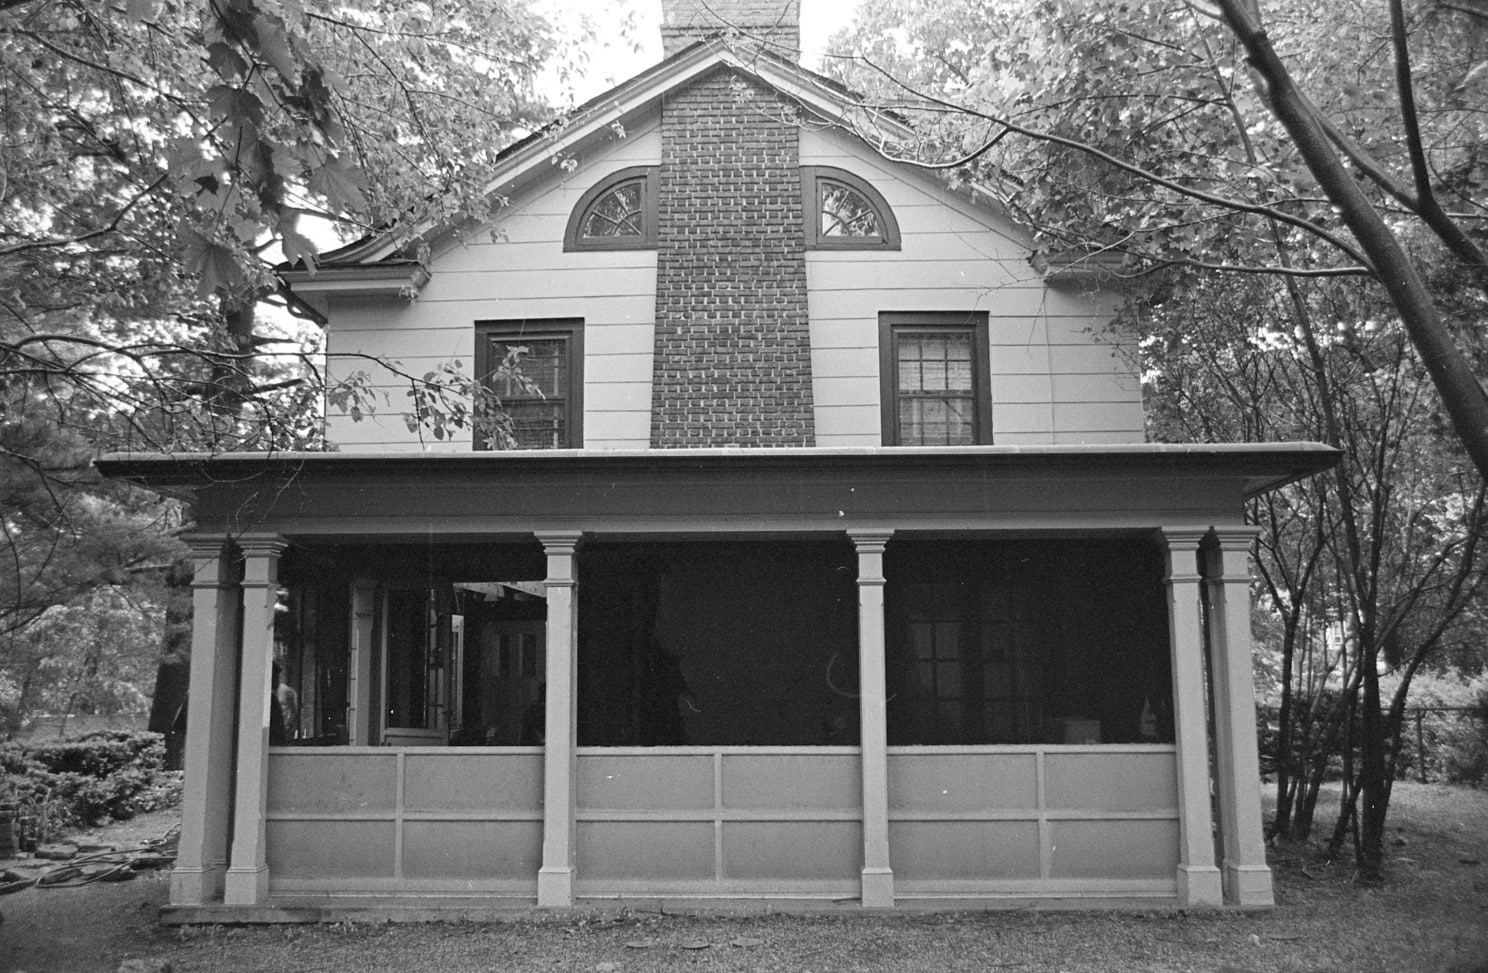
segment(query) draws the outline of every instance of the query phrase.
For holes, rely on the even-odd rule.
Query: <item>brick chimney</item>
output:
[[[789,447],[815,444],[798,129],[776,91],[730,69],[721,69],[703,75],[665,98],[662,110],[662,151],[658,197],[657,299],[651,442],[658,449],[716,446]],[[663,0],[668,54],[713,31],[722,17],[750,32],[787,32],[793,46],[798,36],[798,0]]]
[[[738,34],[761,43],[765,48],[792,61],[798,60],[800,52],[800,27],[799,0],[662,0],[662,20],[661,33],[664,55],[669,56],[706,37],[721,33]]]

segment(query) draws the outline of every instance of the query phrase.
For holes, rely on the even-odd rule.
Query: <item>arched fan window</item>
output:
[[[832,167],[804,166],[801,170],[806,223],[806,242],[808,247],[824,249],[898,249],[900,245],[899,230],[892,211],[881,195],[868,183],[850,172]]]
[[[566,250],[588,249],[601,250],[650,248],[656,247],[656,214],[655,197],[656,167],[632,167],[614,173],[600,181],[583,195],[570,216],[564,244]]]

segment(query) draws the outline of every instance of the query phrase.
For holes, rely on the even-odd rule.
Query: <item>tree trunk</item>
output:
[[[174,563],[166,576],[166,610],[161,652],[147,728],[165,736],[166,766],[170,769],[181,769],[184,743],[184,721],[179,719],[188,700],[192,613],[191,586],[195,563],[189,558],[182,558]]]
[[[1453,341],[1409,255],[1346,168],[1259,23],[1258,10],[1253,0],[1218,0],[1226,23],[1247,52],[1247,61],[1258,76],[1261,93],[1276,118],[1283,124],[1309,169],[1373,265],[1374,274],[1400,315],[1412,344],[1433,381],[1456,432],[1480,474],[1488,478],[1488,399],[1469,362]]]

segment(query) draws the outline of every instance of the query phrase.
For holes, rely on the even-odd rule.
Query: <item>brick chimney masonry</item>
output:
[[[651,442],[658,449],[712,446],[780,447],[814,445],[814,430],[798,126],[785,119],[785,106],[776,92],[743,75],[720,68],[667,95],[662,108],[662,153],[657,200],[658,266]],[[676,8],[706,3],[712,11],[773,11],[774,25],[786,0],[663,0],[669,19]],[[796,29],[797,0],[787,0],[790,29]]]
[[[704,37],[721,32],[738,32],[764,45],[766,49],[792,60],[798,60],[800,52],[800,31],[799,0],[662,0],[663,16],[661,30],[664,55],[670,56]]]

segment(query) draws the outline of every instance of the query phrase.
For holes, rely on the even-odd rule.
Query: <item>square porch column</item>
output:
[[[277,601],[279,559],[288,543],[277,535],[244,535],[237,542],[244,556],[242,657],[239,681],[237,758],[235,771],[236,789],[231,863],[227,871],[224,902],[229,905],[259,905],[267,898],[269,870],[266,858],[266,809],[271,708],[271,668],[274,645],[275,606]]]
[[[1250,907],[1274,906],[1272,873],[1266,863],[1260,800],[1258,743],[1252,669],[1249,556],[1256,530],[1247,526],[1214,528],[1203,551],[1210,610],[1210,658],[1217,757],[1217,793],[1223,852],[1222,873],[1226,903]]]
[[[229,577],[225,535],[190,535],[184,538],[194,562],[192,589],[193,606],[181,827],[176,863],[171,874],[170,902],[175,905],[199,905],[222,899],[227,860],[230,811],[235,672],[237,665],[237,618],[239,591]]]
[[[1215,864],[1204,680],[1204,648],[1198,548],[1208,529],[1162,528],[1160,533],[1165,553],[1176,746],[1180,836],[1179,859],[1176,876],[1179,901],[1190,906],[1217,906],[1223,902],[1220,872]]]
[[[894,884],[889,855],[888,828],[888,784],[886,743],[885,602],[884,550],[893,532],[849,530],[848,534],[855,546],[858,560],[859,623],[859,687],[863,806],[863,858],[861,900],[862,907],[890,908],[894,907]]]
[[[546,682],[544,760],[543,857],[538,876],[538,907],[568,907],[572,905],[575,867],[575,790],[577,618],[575,549],[583,533],[575,531],[537,533],[547,558]]]

